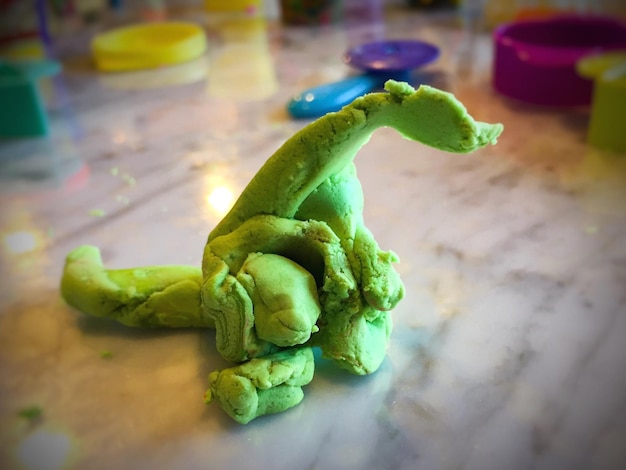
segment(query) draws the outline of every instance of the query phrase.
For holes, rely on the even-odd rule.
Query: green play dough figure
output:
[[[353,374],[368,374],[376,371],[384,359],[392,328],[390,312],[404,296],[404,287],[392,264],[399,260],[393,252],[382,251],[363,221],[363,194],[353,161],[358,151],[379,127],[392,127],[405,137],[448,152],[467,153],[495,143],[503,125],[476,122],[452,94],[422,85],[417,91],[407,84],[390,80],[385,86],[387,93],[374,93],[363,96],[336,113],[329,113],[298,132],[270,157],[242,193],[232,209],[210,233],[204,251],[201,271],[187,266],[167,266],[122,270],[105,270],[96,247],[81,247],[68,255],[61,285],[62,295],[70,305],[86,313],[116,319],[129,326],[215,327],[217,351],[225,358],[241,365],[210,374],[208,400],[215,399],[234,420],[245,423],[260,415],[284,410],[302,401],[302,387],[312,379],[313,363],[310,347],[319,347],[323,355]]]

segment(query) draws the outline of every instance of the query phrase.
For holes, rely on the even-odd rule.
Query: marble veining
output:
[[[222,24],[210,22],[211,54],[178,73],[98,77],[75,44],[64,58],[63,80],[70,108],[52,111],[53,133],[50,140],[0,145],[0,211],[2,294],[0,321],[0,467],[4,469],[180,469],[231,468],[316,469],[584,469],[626,469],[626,227],[626,158],[602,153],[585,145],[586,112],[537,109],[496,96],[489,84],[491,50],[487,33],[468,34],[454,17],[396,10],[387,11],[385,23],[346,30],[337,25],[318,29],[286,28],[272,23],[235,37]],[[107,266],[120,267],[173,263],[199,264],[206,236],[266,158],[306,122],[288,120],[283,106],[300,89],[349,74],[340,61],[341,52],[356,40],[375,37],[422,38],[442,46],[442,58],[420,75],[456,94],[477,119],[505,123],[499,144],[468,156],[452,155],[405,141],[386,128],[378,131],[356,159],[365,194],[365,221],[383,248],[397,251],[407,294],[394,313],[394,330],[388,356],[379,371],[369,377],[351,377],[320,358],[302,404],[288,412],[237,426],[217,407],[202,404],[208,372],[226,365],[217,353],[212,331],[139,331],[79,315],[59,299],[58,284],[65,254],[80,244],[100,245]],[[36,404],[43,415],[29,423],[17,411]],[[256,59],[243,65],[230,59],[233,51]],[[172,84],[167,81],[189,73],[189,82]],[[245,65],[248,82],[236,80]]]

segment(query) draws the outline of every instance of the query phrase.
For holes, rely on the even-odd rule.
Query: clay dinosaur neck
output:
[[[208,241],[231,232],[253,215],[266,214],[288,218],[292,218],[304,200],[324,181],[353,161],[360,148],[368,142],[373,132],[380,127],[392,127],[406,137],[443,150],[460,153],[468,153],[495,141],[503,126],[475,122],[462,105],[451,94],[423,85],[416,91],[407,84],[390,80],[385,87],[389,93],[373,93],[363,96],[336,113],[330,113],[308,125],[289,139],[272,155],[247,186],[232,209],[209,235]]]

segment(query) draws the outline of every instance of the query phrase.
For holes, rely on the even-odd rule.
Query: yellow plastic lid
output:
[[[202,28],[192,23],[172,22],[162,22],[133,25],[120,28],[98,35],[92,40],[91,48],[98,69],[105,71],[118,71],[156,68],[184,62],[197,58],[205,52],[207,47],[206,37]]]

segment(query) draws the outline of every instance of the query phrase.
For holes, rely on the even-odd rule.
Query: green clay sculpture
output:
[[[261,415],[282,411],[299,404],[303,397],[302,387],[312,380],[314,363],[311,347],[321,348],[321,354],[352,374],[369,374],[377,370],[384,359],[392,327],[390,312],[404,296],[404,287],[392,264],[398,260],[394,253],[382,251],[363,221],[363,195],[353,159],[375,130],[381,127],[392,127],[404,137],[448,152],[469,153],[496,142],[504,127],[475,121],[453,95],[422,84],[416,91],[406,83],[389,80],[385,92],[366,94],[336,113],[330,113],[308,125],[284,143],[252,179],[230,211],[209,235],[200,269],[189,266],[161,266],[114,270],[104,269],[98,248],[82,245],[67,256],[60,291],[69,305],[86,314],[110,318],[132,327],[215,327],[217,352],[237,366],[210,374],[206,402],[217,401],[232,418],[243,424]]]

